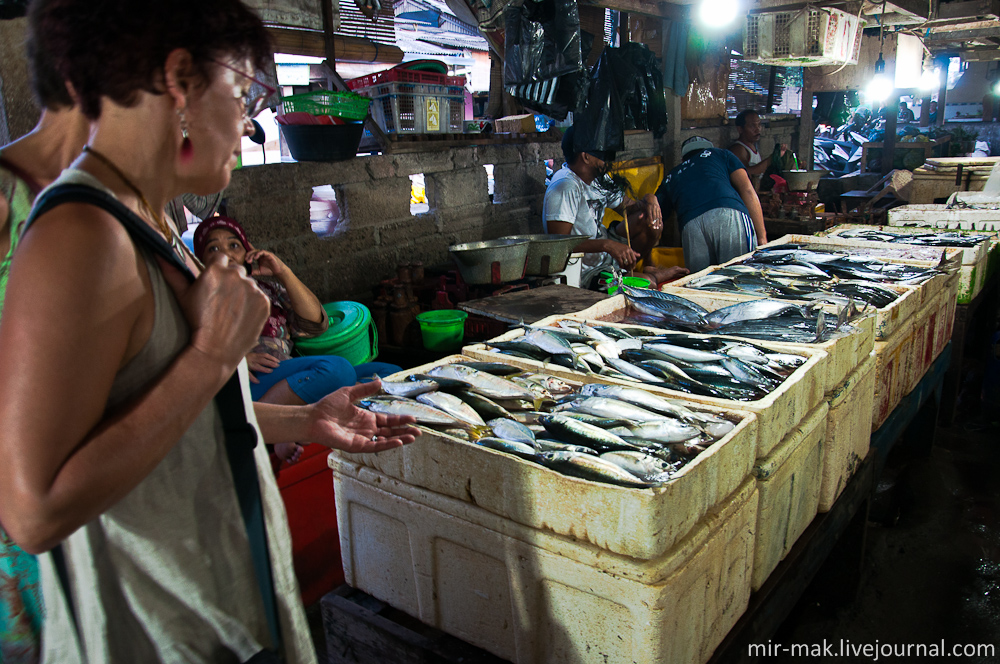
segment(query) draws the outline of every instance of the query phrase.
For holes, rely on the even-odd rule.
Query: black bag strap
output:
[[[283,652],[280,624],[278,616],[257,469],[253,451],[258,441],[256,431],[247,419],[242,390],[238,375],[234,374],[214,397],[222,421],[228,458],[245,527],[249,540],[253,564],[274,648],[277,653]],[[71,203],[86,203],[107,211],[123,225],[135,244],[146,248],[179,270],[192,282],[195,276],[162,236],[110,194],[86,185],[76,184],[63,184],[48,188],[37,201],[24,227],[25,231],[40,216],[60,205]],[[57,546],[52,553],[60,583],[65,594],[72,619],[79,635],[79,625],[71,595],[65,557],[61,546]]]

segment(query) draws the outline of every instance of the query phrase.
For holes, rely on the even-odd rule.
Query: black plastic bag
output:
[[[654,56],[644,44],[629,43],[618,49],[606,47],[591,72],[589,93],[585,110],[575,115],[574,123],[576,127],[574,146],[576,151],[618,152],[624,148],[624,131],[628,129],[650,130],[658,138],[666,132],[667,116],[662,74],[656,65]]]
[[[574,115],[575,134],[574,139],[574,152],[597,152],[612,153],[624,149],[624,105],[616,82],[615,59],[611,52],[617,50],[606,47],[591,71],[590,84],[586,107],[583,111]]]
[[[19,18],[26,15],[28,0],[0,0],[0,20]]]
[[[587,89],[587,78],[582,56],[579,15],[576,0],[526,0],[521,7],[508,6],[505,11],[505,41],[504,84],[506,91],[528,108],[561,120],[569,113],[580,110],[585,102]]]

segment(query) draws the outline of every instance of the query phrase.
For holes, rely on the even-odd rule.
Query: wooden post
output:
[[[935,124],[942,126],[944,122],[946,102],[949,57],[938,57],[937,61],[942,70],[942,77],[940,86],[938,91],[937,110],[937,114]]]
[[[813,99],[814,93],[812,89],[807,87],[803,80],[800,120],[798,136],[799,140],[795,148],[799,157],[799,167],[808,170],[812,169],[813,151],[813,143],[815,132],[813,117]]]
[[[770,113],[773,111],[776,76],[776,67],[772,65],[770,67],[768,89],[765,113]]]
[[[929,120],[930,116],[930,110],[929,108],[931,100],[931,96],[928,92],[921,100],[921,111],[919,121],[919,125],[922,127],[926,127],[930,124]]]
[[[888,174],[892,169],[896,139],[897,121],[899,106],[899,91],[894,88],[889,97],[888,104],[885,108],[887,114],[883,140],[882,159],[882,167],[881,172],[883,176]]]

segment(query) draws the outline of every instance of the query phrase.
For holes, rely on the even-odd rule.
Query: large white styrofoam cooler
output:
[[[749,600],[758,500],[756,481],[748,477],[726,501],[707,515],[667,553],[654,560],[639,560],[505,519],[472,504],[412,486],[331,453],[345,582],[433,626],[517,664],[651,664],[706,661],[746,608]]]

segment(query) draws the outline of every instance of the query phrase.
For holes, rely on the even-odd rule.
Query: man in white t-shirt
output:
[[[657,246],[662,230],[662,221],[658,201],[653,193],[636,202],[617,189],[606,176],[615,154],[598,151],[578,151],[574,149],[575,127],[570,127],[564,135],[562,145],[566,163],[556,172],[547,188],[543,205],[543,225],[546,233],[583,235],[591,238],[578,245],[577,250],[585,253],[581,284],[588,288],[596,276],[617,266],[626,271],[632,270],[640,259],[646,263],[642,273],[658,283],[674,279],[687,273],[683,268],[656,268],[651,265],[650,256],[653,247]],[[606,208],[611,208],[627,219],[608,229],[602,222]]]

